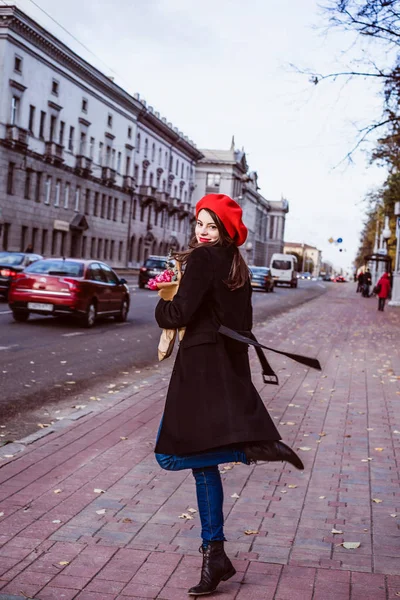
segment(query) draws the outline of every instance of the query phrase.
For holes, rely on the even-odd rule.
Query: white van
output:
[[[298,283],[297,276],[297,260],[295,256],[290,254],[284,254],[276,253],[272,255],[270,267],[271,273],[276,285],[281,284],[286,284],[293,288],[297,288]]]

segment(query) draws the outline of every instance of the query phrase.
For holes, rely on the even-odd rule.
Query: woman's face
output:
[[[218,229],[216,224],[213,219],[208,212],[203,208],[199,213],[197,219],[195,230],[195,235],[198,243],[207,243],[214,242],[218,241],[220,237]]]

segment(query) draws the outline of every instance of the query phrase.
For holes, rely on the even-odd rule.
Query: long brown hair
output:
[[[209,209],[203,209],[207,211],[217,226],[219,234],[219,239],[214,242],[207,243],[206,246],[217,246],[232,247],[234,254],[228,279],[224,282],[231,291],[238,289],[244,286],[249,279],[249,270],[239,250],[234,241],[229,235],[224,225],[216,213]],[[184,251],[174,253],[174,257],[180,262],[185,264],[194,249],[205,244],[197,242],[195,234],[189,242],[189,248]]]

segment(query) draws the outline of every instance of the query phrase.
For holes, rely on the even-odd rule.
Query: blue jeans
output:
[[[155,455],[157,461],[162,469],[176,471],[186,469],[192,469],[196,484],[196,490],[199,514],[202,528],[201,535],[204,545],[208,545],[209,541],[221,541],[225,540],[223,529],[224,524],[223,509],[223,491],[221,478],[218,465],[230,462],[241,462],[249,464],[244,452],[228,448],[222,448],[214,451],[207,451],[185,456],[180,456],[161,454]]]

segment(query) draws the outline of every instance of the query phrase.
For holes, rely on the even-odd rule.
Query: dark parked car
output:
[[[27,266],[36,261],[43,258],[41,255],[31,253],[4,251],[0,253],[0,294],[6,298],[8,297],[9,288],[12,281],[18,273],[22,272]]]
[[[139,288],[143,289],[147,284],[150,279],[161,273],[166,270],[167,266],[167,257],[159,256],[149,256],[145,261],[143,265],[140,269],[138,279],[138,284]]]
[[[256,289],[261,289],[266,292],[274,292],[274,280],[268,267],[254,266],[249,267],[251,274],[251,286]]]
[[[116,273],[106,264],[100,261],[57,258],[50,258],[36,261],[15,277],[12,283],[9,294],[9,304],[16,321],[26,321],[31,313],[56,316],[63,315],[71,315],[79,318],[81,324],[87,327],[92,327],[95,323],[97,317],[112,316],[118,321],[125,321],[129,312],[130,302],[129,290],[125,279],[120,279]]]

